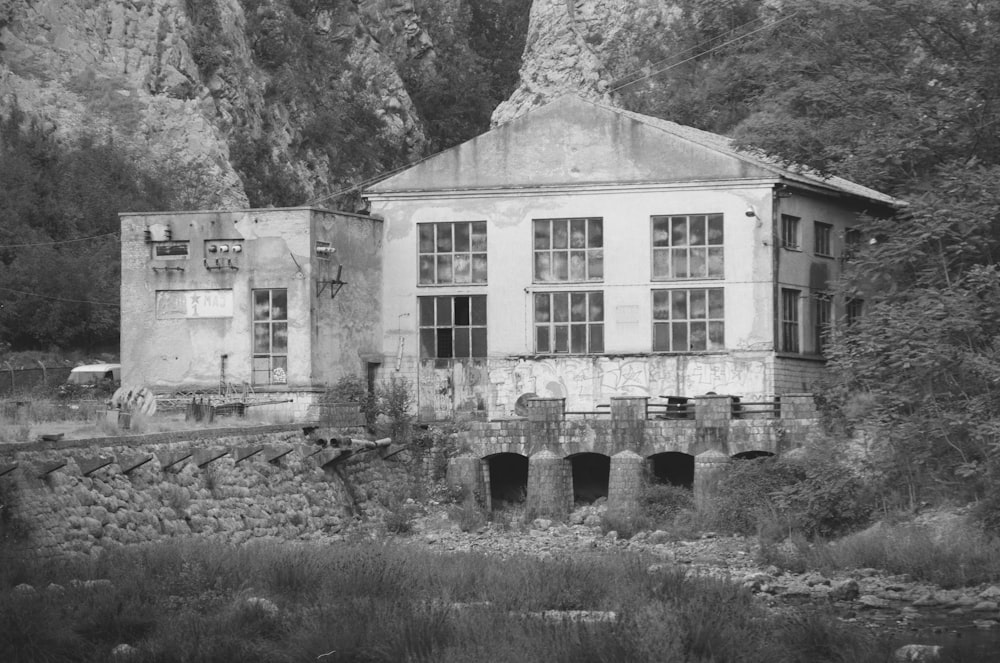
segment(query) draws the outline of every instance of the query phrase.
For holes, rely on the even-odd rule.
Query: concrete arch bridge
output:
[[[788,394],[764,403],[743,403],[731,396],[706,395],[664,403],[650,403],[647,397],[615,397],[603,411],[582,413],[566,412],[564,398],[537,398],[529,400],[526,417],[475,423],[461,440],[467,452],[449,462],[449,482],[464,485],[485,498],[488,509],[499,507],[502,502],[525,502],[529,513],[559,519],[566,518],[576,502],[588,502],[607,496],[609,508],[618,509],[637,505],[645,478],[693,489],[696,504],[711,497],[722,471],[734,459],[783,454],[802,446],[819,433],[819,422],[812,394]]]

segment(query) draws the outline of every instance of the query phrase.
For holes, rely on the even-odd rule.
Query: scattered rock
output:
[[[112,658],[118,660],[132,658],[139,654],[139,650],[131,645],[126,643],[122,643],[117,645],[112,649],[111,654]]]
[[[996,612],[1000,607],[996,601],[981,601],[972,606],[972,611],[977,612]]]
[[[978,598],[985,600],[991,600],[995,601],[1000,600],[1000,586],[994,585],[984,590],[978,594]]]
[[[16,593],[25,595],[30,594],[34,594],[36,590],[32,585],[26,583],[22,583],[15,586],[14,589]]]
[[[936,597],[935,593],[926,593],[919,598],[912,602],[915,607],[934,607],[942,604],[942,601]]]
[[[279,613],[279,608],[274,602],[266,598],[260,597],[247,597],[243,602],[244,607],[251,610],[257,610],[270,617],[276,617]]]
[[[848,601],[857,599],[860,594],[860,590],[858,582],[853,579],[848,579],[843,581],[837,582],[832,584],[831,589],[828,595],[831,600],[842,601]]]
[[[973,620],[973,623],[976,628],[985,630],[992,629],[1000,625],[1000,622],[990,619],[985,619],[983,620]]]
[[[864,607],[874,609],[882,609],[889,608],[891,604],[888,600],[869,594],[867,595],[863,595],[858,598],[858,602]]]
[[[552,525],[552,520],[542,518],[538,518],[533,521],[532,526],[533,528],[544,531],[549,529]]]
[[[893,661],[919,663],[939,660],[942,647],[937,645],[908,644],[901,647],[894,652]]]

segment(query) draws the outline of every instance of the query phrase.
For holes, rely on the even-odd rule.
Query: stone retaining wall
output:
[[[228,429],[0,447],[0,497],[5,554],[53,555],[63,553],[89,553],[104,546],[148,542],[184,535],[214,536],[232,542],[268,536],[290,539],[311,539],[337,534],[352,516],[357,500],[345,484],[345,477],[369,459],[379,459],[379,449],[352,449],[350,444],[331,445],[329,438],[318,444],[317,432],[307,435],[301,426],[274,426],[249,429]],[[363,438],[360,429],[339,429],[335,434]],[[333,471],[338,462],[346,458],[354,470]]]

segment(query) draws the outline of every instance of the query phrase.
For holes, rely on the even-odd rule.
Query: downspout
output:
[[[772,278],[772,315],[773,323],[772,346],[772,353],[776,360],[781,341],[780,330],[781,332],[780,270],[781,241],[780,232],[780,198],[776,184],[771,189],[772,202],[771,207],[771,236],[773,273]],[[772,380],[771,388],[774,389],[773,378],[774,372],[771,370]]]

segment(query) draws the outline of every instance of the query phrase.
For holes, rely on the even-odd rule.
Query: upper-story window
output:
[[[534,281],[538,283],[602,281],[603,277],[603,220],[598,218],[536,219],[533,224],[534,240]]]
[[[443,222],[418,224],[419,240],[419,285],[487,283],[487,224],[484,220],[472,222]]]
[[[816,221],[814,224],[814,253],[818,256],[830,257],[833,255],[832,250],[832,243],[833,225]]]
[[[781,217],[781,244],[783,248],[798,250],[800,249],[800,217],[782,214]]]
[[[652,216],[652,251],[653,255],[652,280],[724,278],[724,256],[723,251],[724,227],[722,214],[701,214],[696,215]]]

